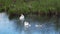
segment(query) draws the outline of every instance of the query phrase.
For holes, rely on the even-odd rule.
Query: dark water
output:
[[[0,34],[60,34],[60,18],[58,17],[53,17],[55,16],[51,17],[46,17],[48,16],[43,17],[39,16],[35,16],[35,15],[27,17],[28,16],[24,17],[27,19],[24,21],[28,21],[31,25],[32,26],[26,29],[25,28],[19,19],[13,19],[9,20],[8,16],[9,17],[6,13],[0,13]],[[40,24],[42,26],[40,27],[35,27],[36,24]]]

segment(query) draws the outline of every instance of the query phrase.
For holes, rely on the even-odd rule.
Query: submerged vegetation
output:
[[[60,13],[60,0],[0,0],[0,12],[4,11],[11,15],[20,15],[21,13],[26,14],[32,14],[45,15],[58,15],[59,17]]]

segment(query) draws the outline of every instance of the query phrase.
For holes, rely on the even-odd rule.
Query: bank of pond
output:
[[[41,15],[45,15],[49,16],[53,15],[60,16],[60,3],[59,5],[60,1],[60,0],[28,0],[30,1],[26,0],[0,0],[0,12],[6,12],[10,15],[20,15],[22,13],[25,15],[32,14]]]
[[[29,14],[41,16],[56,16],[60,17],[60,11],[56,11],[54,10],[55,11],[48,9],[48,11],[43,11],[45,10],[39,11],[35,11],[29,10],[31,11],[24,11],[23,9],[23,11],[15,9],[13,10],[11,10],[8,8],[4,9],[0,9],[0,12],[5,12],[11,16],[20,16],[20,14],[29,15]]]

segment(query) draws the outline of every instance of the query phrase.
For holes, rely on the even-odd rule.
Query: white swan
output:
[[[24,23],[24,27],[27,28],[31,26],[29,23],[30,22],[25,21]]]
[[[25,28],[27,28],[31,26],[29,23],[30,22],[24,21],[25,19],[24,15],[22,13],[21,16],[19,18],[24,25]]]
[[[22,21],[24,21],[24,15],[22,13],[21,16],[18,18]]]

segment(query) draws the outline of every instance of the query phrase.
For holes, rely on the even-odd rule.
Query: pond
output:
[[[24,26],[18,18],[17,20],[18,17],[10,20],[9,18],[9,14],[8,16],[5,12],[1,12],[3,13],[0,13],[0,34],[60,34],[60,18],[58,17],[52,16],[54,17],[43,16],[45,17],[41,16],[43,17],[34,15],[29,16],[29,15],[25,17],[25,21],[28,21],[31,25],[31,27],[25,28]],[[37,24],[41,25],[39,26],[41,27],[34,26]]]

